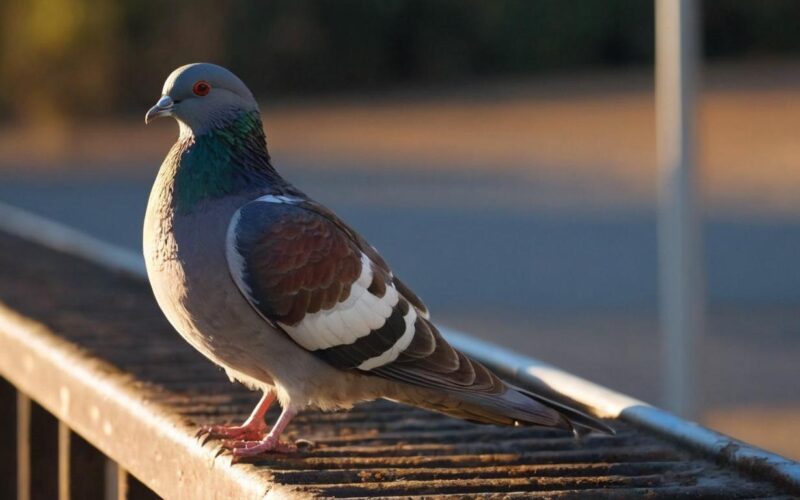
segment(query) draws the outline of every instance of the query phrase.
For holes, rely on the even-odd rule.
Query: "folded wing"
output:
[[[392,272],[377,251],[329,210],[307,199],[276,196],[265,196],[243,206],[232,219],[228,233],[227,256],[231,275],[246,299],[265,320],[283,331],[299,345],[337,368],[359,371],[424,388],[444,390],[460,400],[461,417],[495,423],[521,422],[569,428],[568,420],[557,411],[505,383],[484,367],[451,347],[428,318],[428,309]]]

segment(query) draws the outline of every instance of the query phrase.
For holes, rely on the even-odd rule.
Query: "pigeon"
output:
[[[143,247],[148,277],[158,304],[171,324],[187,342],[224,370],[230,378],[264,394],[250,416],[243,424],[202,426],[198,434],[221,439],[236,459],[271,452],[293,452],[296,445],[281,440],[281,435],[297,412],[308,409],[323,411],[347,409],[360,402],[384,399],[433,411],[477,423],[516,426],[545,426],[572,432],[587,431],[614,432],[605,423],[557,400],[551,395],[536,394],[504,381],[484,366],[452,347],[432,322],[427,307],[368,242],[337,215],[279,175],[270,158],[258,104],[248,87],[229,70],[211,63],[195,63],[176,68],[165,81],[160,99],[146,114],[145,123],[168,115],[178,121],[180,135],[162,163],[150,194],[143,228]],[[283,410],[271,428],[264,422],[267,409],[277,400]]]

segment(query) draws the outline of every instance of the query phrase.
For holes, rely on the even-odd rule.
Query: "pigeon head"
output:
[[[173,116],[181,126],[181,133],[190,133],[196,137],[241,114],[258,111],[258,106],[251,92],[239,78],[228,70],[220,66],[208,63],[195,63],[176,68],[164,82],[161,99],[145,115],[145,124],[161,116]]]

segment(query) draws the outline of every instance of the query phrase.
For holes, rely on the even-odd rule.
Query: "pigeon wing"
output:
[[[232,277],[246,299],[265,320],[284,332],[300,346],[339,369],[354,370],[419,387],[446,391],[455,403],[437,409],[466,419],[490,423],[511,424],[518,421],[530,424],[571,428],[570,420],[605,432],[608,428],[579,412],[567,413],[554,402],[544,400],[505,383],[482,365],[453,348],[429,320],[427,308],[393,273],[375,249],[328,209],[307,199],[268,195],[246,204],[232,218],[227,237],[227,259]]]
[[[396,278],[376,250],[326,208],[305,199],[265,196],[242,207],[233,218],[228,232],[227,255],[230,271],[243,295],[262,317],[286,333],[299,345],[340,369],[354,369],[420,386],[490,391],[502,391],[503,383],[489,371],[451,347],[428,319],[428,311],[418,297]]]

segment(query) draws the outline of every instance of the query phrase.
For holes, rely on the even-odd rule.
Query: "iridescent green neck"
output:
[[[264,134],[258,111],[253,111],[221,119],[218,125],[202,135],[183,138],[178,144],[174,161],[174,186],[172,200],[173,209],[180,213],[192,212],[201,201],[254,191],[271,191],[270,187],[285,184],[270,163]]]

